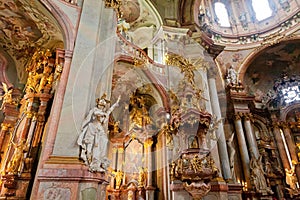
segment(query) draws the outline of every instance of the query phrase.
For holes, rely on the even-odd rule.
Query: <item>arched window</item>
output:
[[[269,2],[268,0],[252,0],[252,6],[256,16],[256,19],[259,21],[263,20],[271,16],[272,16],[272,11],[270,7]]]
[[[226,27],[230,27],[231,26],[229,21],[228,12],[226,7],[224,3],[219,2],[215,2],[217,3],[214,3],[214,7],[216,15],[218,19],[218,24],[219,22],[220,26]]]

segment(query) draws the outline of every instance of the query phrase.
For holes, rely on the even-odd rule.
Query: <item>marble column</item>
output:
[[[218,146],[218,150],[220,158],[223,175],[224,179],[231,179],[232,177],[232,173],[231,175],[229,160],[228,156],[227,147],[224,130],[223,125],[222,121],[219,125],[218,129],[216,130],[217,136],[219,136],[217,144]],[[209,76],[208,83],[210,94],[211,105],[213,113],[216,115],[217,119],[221,119],[221,112],[218,97],[216,86],[215,78]]]
[[[118,152],[116,147],[113,147],[112,150],[112,161],[111,165],[114,171],[115,170],[117,169],[117,152]]]
[[[239,147],[242,162],[243,172],[244,170],[245,181],[246,181],[248,186],[251,186],[250,177],[249,155],[248,153],[247,146],[244,134],[241,118],[239,114],[236,114],[234,123],[238,141]]]
[[[118,147],[117,156],[117,169],[118,169],[122,170],[122,165],[124,161],[124,148],[122,147]]]
[[[152,176],[153,170],[152,161],[153,157],[152,156],[152,152],[151,147],[152,149],[153,140],[152,138],[148,138],[145,142],[144,144],[146,160],[147,181],[146,186],[146,199],[150,200],[154,200],[154,187],[152,185]]]
[[[274,123],[273,126],[273,131],[277,145],[280,157],[284,168],[289,169],[290,169],[289,160],[288,162],[287,152],[285,150],[283,141],[281,135],[279,125],[276,123]]]
[[[169,200],[170,198],[170,192],[169,187],[170,183],[169,172],[168,155],[168,147],[166,145],[166,136],[167,135],[163,134],[161,136],[163,146],[162,147],[162,161],[163,171],[162,176],[163,174],[163,179],[162,179],[164,184],[163,185],[163,196],[165,200]]]
[[[246,136],[249,146],[249,151],[251,156],[251,152],[253,153],[256,159],[259,157],[259,152],[255,136],[253,132],[253,131],[250,118],[251,118],[251,114],[249,113],[250,114],[245,114],[244,121],[243,121],[246,134]]]
[[[205,137],[202,133],[201,135],[205,138],[201,139],[204,143],[199,146],[201,146],[205,148],[208,148],[210,151],[211,156],[212,156],[216,166],[219,170],[219,178],[223,178],[223,171],[220,158],[218,146],[218,141],[216,140],[211,139],[211,135],[207,133]],[[205,105],[205,110],[209,113],[210,113],[214,114],[217,118],[218,121],[220,119],[214,111],[213,108],[213,102],[211,101],[211,97],[208,78],[212,75],[206,71],[208,70],[201,70],[200,72],[203,78],[203,88],[199,88],[203,90],[203,97],[208,100],[201,99],[200,102],[200,107],[202,107],[202,105]],[[218,129],[223,128],[222,123],[220,123],[218,127]],[[217,129],[215,133],[212,134],[218,134]]]
[[[283,131],[285,138],[290,154],[292,160],[296,161],[298,160],[296,152],[296,146],[293,140],[291,135],[291,131],[288,125],[288,124],[283,123],[282,126],[283,124],[282,128],[283,126]]]
[[[153,172],[152,165],[152,153],[151,148],[153,143],[153,139],[152,138],[148,138],[145,142],[144,145],[146,154],[145,154],[147,161],[146,159],[147,167],[146,165],[147,171],[147,187],[151,187],[152,185],[152,170]]]
[[[291,159],[297,163],[298,161],[298,159],[296,151],[296,146],[293,139],[291,133],[292,135],[289,125],[287,123],[283,123],[283,131],[288,148],[290,155]],[[295,172],[297,176],[299,182],[300,178],[300,169],[298,165],[296,166],[295,167]]]

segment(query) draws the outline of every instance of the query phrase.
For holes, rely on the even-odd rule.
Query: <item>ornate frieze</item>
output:
[[[170,177],[172,181],[179,180],[183,182],[184,189],[188,192],[194,197],[200,198],[206,195],[210,191],[211,187],[209,181],[213,179],[218,177],[219,171],[215,164],[213,159],[210,154],[200,154],[194,151],[184,151],[180,157],[180,158],[170,164]]]

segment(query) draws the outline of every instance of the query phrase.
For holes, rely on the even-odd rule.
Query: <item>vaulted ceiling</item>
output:
[[[52,49],[58,47],[63,48],[63,37],[56,21],[48,11],[39,1],[17,0],[5,0],[0,2],[0,53],[5,57],[8,62],[8,66],[14,65],[16,69],[20,82],[25,82],[27,75],[23,68],[34,51],[40,48],[47,48]]]

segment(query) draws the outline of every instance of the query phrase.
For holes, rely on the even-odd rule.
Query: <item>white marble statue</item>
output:
[[[235,133],[233,132],[232,132],[228,140],[226,141],[227,143],[229,156],[230,166],[231,171],[232,179],[235,179],[234,162],[235,152],[236,154],[235,149],[233,143],[233,141]]]
[[[236,85],[238,82],[237,76],[237,72],[235,70],[231,65],[227,70],[226,80],[226,84],[229,85]]]
[[[91,109],[86,117],[82,123],[81,132],[77,141],[77,143],[81,148],[81,153],[80,157],[89,167],[90,171],[95,172],[104,172],[109,165],[109,161],[106,155],[108,139],[107,134],[105,130],[105,125],[109,118],[110,114],[118,104],[120,100],[120,96],[117,101],[117,102],[108,109],[107,108],[109,101],[105,99],[106,95],[104,95],[96,100],[97,104],[94,108]]]

